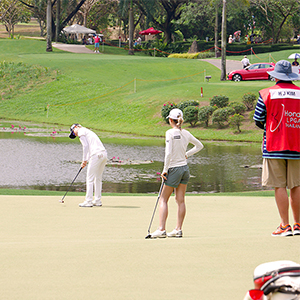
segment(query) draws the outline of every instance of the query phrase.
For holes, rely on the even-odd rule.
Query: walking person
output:
[[[275,188],[275,198],[281,221],[281,225],[271,234],[274,236],[283,236],[300,235],[300,88],[292,83],[292,80],[299,79],[298,74],[292,72],[292,68],[291,63],[285,60],[277,62],[273,71],[267,73],[275,78],[276,84],[275,86],[261,90],[255,110],[254,119],[258,127],[264,129],[263,150],[263,158],[262,185]],[[294,221],[293,231],[290,225],[289,218],[289,204],[291,205]],[[287,189],[290,189],[290,203],[289,200]]]
[[[243,65],[244,70],[247,66],[250,66],[250,62],[246,55],[245,55],[243,59],[241,61]]]
[[[77,136],[78,136],[82,145],[83,151],[83,156],[81,166],[82,168],[86,167],[87,163],[88,163],[86,179],[86,194],[85,201],[79,204],[80,207],[85,207],[102,206],[101,198],[102,188],[102,176],[107,160],[107,153],[105,148],[97,135],[92,131],[84,127],[79,124],[73,124],[70,128],[71,132],[69,136],[72,140]],[[94,195],[94,202],[93,199],[93,193]]]
[[[203,147],[202,143],[186,130],[181,128],[183,121],[183,112],[179,109],[172,109],[168,115],[169,123],[172,128],[166,132],[166,140],[165,153],[164,166],[161,177],[164,182],[164,184],[159,201],[159,228],[151,234],[152,238],[178,237],[182,237],[182,226],[185,216],[186,211],[185,200],[186,187],[190,177],[189,169],[187,165],[187,158],[192,155],[201,150]],[[168,201],[175,188],[175,199],[178,205],[177,220],[177,224],[174,230],[167,234],[166,233],[166,221],[168,214]],[[195,146],[188,151],[186,151],[189,143],[193,144]]]

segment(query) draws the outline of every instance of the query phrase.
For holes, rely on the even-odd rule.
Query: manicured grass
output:
[[[220,70],[210,64],[203,61],[195,60],[122,55],[112,55],[76,54],[63,52],[54,48],[52,53],[45,52],[46,45],[45,41],[0,39],[0,61],[24,62],[29,65],[38,65],[49,69],[56,74],[54,80],[18,94],[11,99],[0,102],[0,118],[6,118],[69,125],[77,121],[88,127],[111,132],[119,132],[151,136],[164,136],[165,132],[168,127],[161,119],[160,112],[162,105],[168,101],[179,102],[192,99],[200,101],[201,105],[208,105],[210,98],[216,95],[227,95],[231,101],[241,101],[244,94],[249,92],[257,94],[260,89],[273,85],[270,81],[238,82],[220,82]],[[184,128],[189,128],[194,135],[203,140],[260,141],[262,133],[247,121],[242,127],[242,134],[233,134],[234,129],[228,128],[220,130],[211,125],[206,129],[199,125],[191,129],[187,123]],[[276,59],[286,58],[293,50],[271,54]],[[208,74],[213,77],[208,84],[204,79],[204,74]],[[268,54],[264,54],[252,60],[266,60]],[[200,97],[201,86],[203,90],[204,96]]]
[[[208,196],[187,197],[187,214],[183,229],[183,238],[145,239],[156,200],[156,196],[150,197],[103,197],[103,208],[79,208],[78,204],[84,199],[69,196],[65,204],[60,204],[58,196],[0,196],[2,214],[0,219],[1,233],[1,299],[37,299],[101,299],[105,300],[118,299],[138,299],[151,300],[155,299],[182,300],[206,299],[241,300],[249,289],[253,288],[253,271],[259,265],[266,262],[286,259],[299,262],[299,237],[272,237],[271,233],[278,225],[280,221],[274,199],[266,197],[214,197]],[[167,222],[167,230],[171,231],[176,223],[176,211],[177,207],[173,195],[169,202],[169,216]],[[151,233],[158,227],[158,213],[156,212],[151,229]]]

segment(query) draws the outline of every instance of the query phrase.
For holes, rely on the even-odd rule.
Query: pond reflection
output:
[[[82,153],[82,148],[79,141],[70,141],[65,133],[60,133],[66,137],[55,138],[49,137],[44,138],[27,136],[22,132],[0,132],[0,154],[1,171],[0,176],[0,187],[13,188],[59,190],[65,191],[80,168],[80,162]],[[192,177],[188,186],[188,192],[202,193],[215,192],[231,192],[257,190],[261,190],[261,170],[258,165],[262,163],[260,144],[236,144],[204,142],[204,149],[195,155],[189,158],[188,162]],[[103,177],[103,192],[157,193],[160,183],[160,177],[157,173],[162,172],[164,155],[164,138],[159,146],[134,146],[111,143],[111,137],[108,143],[104,137],[102,140],[108,152],[108,158],[119,157],[120,160],[153,161],[152,163],[136,165],[107,165]],[[77,179],[71,190],[85,191],[85,168]]]

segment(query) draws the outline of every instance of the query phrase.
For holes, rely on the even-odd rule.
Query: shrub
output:
[[[235,113],[237,114],[233,114],[235,115],[229,117],[229,123],[231,127],[236,128],[237,128],[238,133],[239,132],[241,132],[240,127],[242,123],[242,122],[244,119],[244,117],[239,114]]]
[[[210,105],[212,106],[216,105],[218,108],[222,108],[228,106],[229,100],[229,98],[225,96],[221,96],[221,95],[219,96],[214,96],[210,101]]]
[[[177,108],[176,104],[174,103],[169,102],[165,104],[164,104],[161,110],[161,115],[165,122],[168,124],[169,122],[167,118],[167,115],[168,117],[170,111],[175,108]]]
[[[209,120],[213,113],[215,109],[211,106],[204,106],[199,108],[198,116],[198,120],[205,123],[205,127],[208,127]]]
[[[248,93],[243,95],[243,99],[242,101],[245,105],[247,108],[247,110],[252,110],[254,107],[254,105],[257,99],[257,96],[255,94],[251,93]]]
[[[229,102],[229,107],[233,108],[237,114],[243,115],[242,114],[247,110],[247,107],[245,106],[246,105],[238,102],[231,102],[230,104]]]
[[[255,122],[253,118],[254,116],[255,110],[254,110],[249,113],[249,117],[250,121]]]
[[[189,122],[190,123],[192,127],[194,127],[198,121],[198,107],[196,106],[187,106],[183,111],[183,118],[185,122]]]
[[[186,107],[191,106],[199,106],[199,102],[195,100],[188,100],[186,101],[181,102],[177,105],[177,109],[178,108],[183,111]]]
[[[234,115],[235,112],[233,108],[227,107],[223,108],[219,108],[214,111],[212,115],[212,122],[218,124],[219,129],[220,128],[223,127],[225,122],[228,122],[228,119],[230,115]]]

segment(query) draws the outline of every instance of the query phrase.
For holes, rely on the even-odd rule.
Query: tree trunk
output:
[[[227,36],[226,38],[227,33],[226,22],[226,0],[223,0],[222,20],[222,30],[221,55],[221,81],[227,80],[226,79],[226,42]]]
[[[52,52],[52,19],[52,15],[51,0],[47,0],[47,46],[46,51],[48,52]]]
[[[133,4],[132,0],[131,1],[129,13],[129,50],[128,54],[130,55],[134,55],[133,44],[133,36],[134,28],[133,11]]]
[[[60,1],[62,0],[57,0],[56,9],[56,27],[55,38],[55,42],[58,42],[58,39],[60,31]]]
[[[214,45],[215,49],[215,57],[218,57],[219,50],[218,49],[218,3],[215,3],[216,8],[215,13],[215,25],[214,29],[215,41]]]

